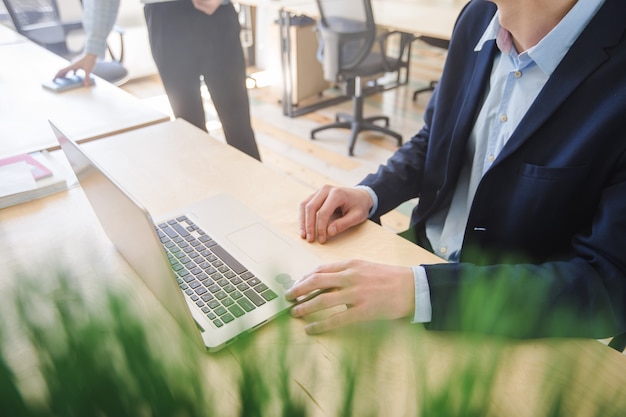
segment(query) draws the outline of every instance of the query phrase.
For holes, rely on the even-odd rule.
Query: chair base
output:
[[[414,91],[413,95],[412,100],[416,102],[418,95],[424,92],[430,92],[434,91],[435,88],[438,82],[439,81],[430,81],[429,86]]]
[[[362,117],[362,106],[363,104],[362,97],[353,97],[353,103],[355,110],[353,115],[338,112],[335,118],[335,123],[321,126],[311,130],[310,138],[315,139],[315,134],[321,131],[328,129],[336,128],[351,129],[351,135],[348,150],[349,156],[354,156],[354,148],[358,134],[363,131],[377,131],[393,137],[397,139],[398,146],[402,146],[402,136],[398,133],[389,129],[389,118],[385,116],[380,116]],[[383,120],[386,126],[381,126],[374,123],[374,122]]]

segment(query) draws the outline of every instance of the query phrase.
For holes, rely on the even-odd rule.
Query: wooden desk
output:
[[[58,143],[49,126],[48,119],[54,120],[68,129],[68,133],[81,142],[168,120],[168,116],[144,104],[138,99],[115,86],[99,79],[93,88],[83,88],[58,94],[46,90],[41,87],[41,82],[51,79],[58,70],[67,65],[67,61],[29,41],[0,45],[0,111],[0,157],[14,154],[58,147]]]
[[[491,397],[486,403],[491,415],[510,417],[548,415],[542,400],[556,389],[564,396],[560,415],[587,416],[599,406],[607,406],[609,411],[626,410],[626,357],[593,340],[500,341],[488,338],[480,339],[449,333],[424,331],[420,326],[401,321],[355,326],[319,336],[305,336],[301,320],[289,319],[283,327],[275,321],[254,332],[245,342],[237,342],[221,352],[204,355],[202,365],[210,372],[221,372],[220,380],[218,391],[222,416],[237,415],[239,364],[252,357],[270,374],[285,365],[289,368],[288,391],[305,406],[309,416],[337,416],[345,398],[344,383],[346,361],[353,363],[358,382],[354,415],[383,416],[403,416],[426,415],[420,408],[435,400],[437,390],[463,382],[463,370],[481,364],[497,367],[495,376],[469,382],[480,398]],[[219,142],[184,121],[179,120],[135,130],[83,145],[99,163],[155,215],[224,190],[249,203],[264,218],[326,261],[355,257],[403,265],[439,261],[435,257],[376,225],[367,223],[324,245],[304,243],[297,235],[297,203],[310,192],[308,188]],[[96,294],[100,285],[129,285],[143,293],[136,303],[147,308],[157,304],[105,237],[80,189],[75,189],[23,205],[0,210],[0,265],[4,275],[0,282],[0,301],[5,288],[14,282],[13,272],[18,265],[33,273],[62,263],[76,272],[89,293]],[[36,375],[20,356],[19,367],[25,374]],[[161,341],[163,349],[175,339],[169,331]],[[541,384],[546,371],[553,378],[548,385]],[[487,382],[495,385],[493,392],[483,387]]]
[[[379,25],[421,36],[426,36],[449,40],[458,16],[468,0],[372,0],[374,16]]]
[[[1,23],[0,24],[0,45],[17,43],[20,42],[24,42],[29,41],[25,37],[21,35],[16,32],[11,28]]]

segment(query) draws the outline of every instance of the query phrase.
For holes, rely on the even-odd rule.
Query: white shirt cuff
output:
[[[372,199],[373,203],[372,208],[371,208],[369,213],[368,214],[368,218],[372,218],[370,217],[376,212],[378,205],[378,198],[376,194],[371,188],[371,187],[363,185],[358,185],[353,188],[366,190],[370,195]]]
[[[429,286],[425,270],[422,266],[413,266],[412,268],[414,276],[415,288],[415,313],[412,323],[426,323],[431,321],[432,317],[432,309]]]

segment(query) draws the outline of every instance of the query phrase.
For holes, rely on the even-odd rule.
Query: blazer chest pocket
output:
[[[586,174],[585,166],[561,167],[550,167],[527,164],[523,164],[520,170],[520,176],[521,176],[529,180],[563,182],[569,184],[577,184]]]
[[[523,207],[524,214],[517,212],[517,214],[535,222],[539,219],[550,219],[554,226],[563,221],[570,216],[576,217],[575,213],[582,208],[583,202],[589,194],[584,191],[588,186],[587,181],[589,174],[585,166],[563,167],[547,167],[528,164],[523,164],[517,178],[518,185],[516,190],[511,190],[512,196],[510,209],[516,211]]]

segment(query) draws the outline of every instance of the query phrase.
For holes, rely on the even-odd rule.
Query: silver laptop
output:
[[[320,263],[310,252],[293,244],[243,204],[226,194],[221,194],[180,209],[178,213],[159,221],[153,221],[149,213],[93,160],[79,145],[50,122],[62,148],[106,234],[119,252],[180,325],[210,351],[219,350],[235,340],[239,335],[256,329],[293,305],[285,300],[284,293],[297,279]]]

